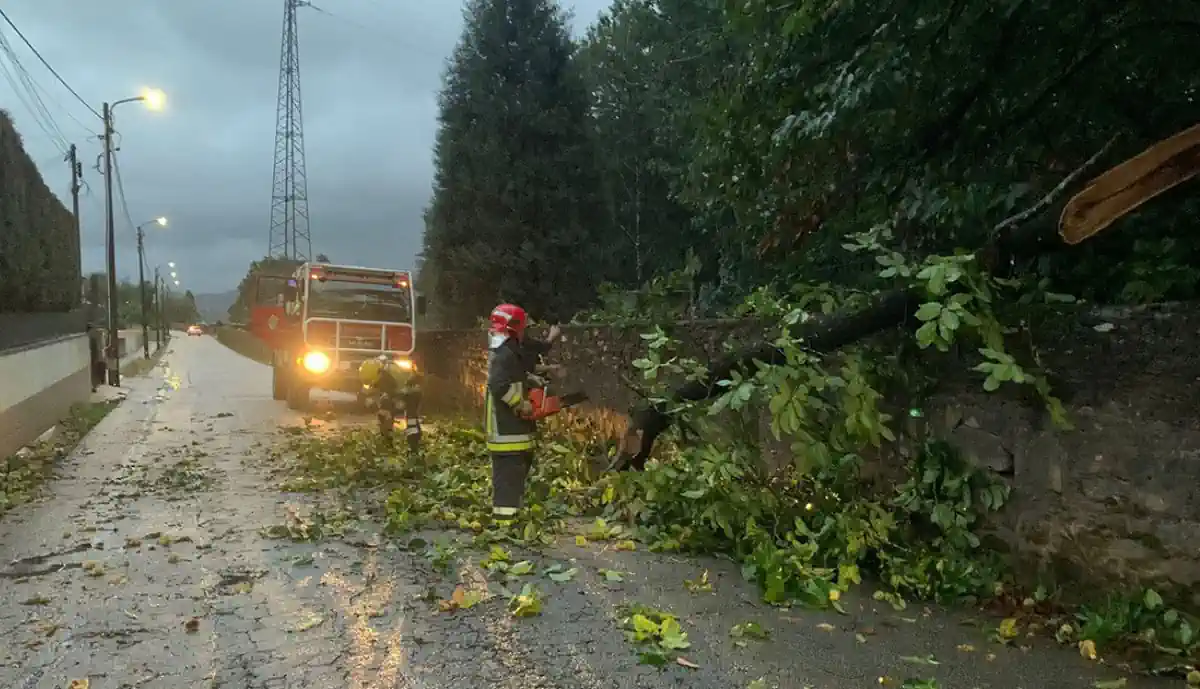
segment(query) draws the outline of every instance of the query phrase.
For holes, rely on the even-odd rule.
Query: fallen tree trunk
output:
[[[851,312],[836,313],[799,324],[790,331],[793,335],[804,340],[808,349],[820,353],[831,352],[882,331],[902,325],[911,318],[924,299],[917,289],[901,289],[878,294],[867,307]],[[1026,236],[1019,231],[1044,215],[1052,206],[1061,205],[1060,199],[1076,181],[1113,147],[1114,138],[1031,207],[998,223],[992,230],[991,255],[1007,260],[1014,256],[1036,253],[1044,240],[1042,231]],[[646,403],[631,411],[618,455],[609,466],[610,470],[643,470],[657,438],[671,427],[672,420],[666,403]],[[671,397],[673,403],[697,402],[717,396],[723,389],[716,383],[729,379],[734,371],[747,375],[753,372],[758,362],[768,365],[784,363],[784,353],[772,344],[764,343],[720,359],[710,366],[704,379],[691,381],[675,389]]]
[[[914,313],[922,301],[916,290],[894,290],[875,296],[869,306],[851,313],[837,313],[817,318],[797,326],[792,331],[792,335],[803,339],[808,349],[821,353],[831,352],[876,333],[901,324]],[[700,401],[713,397],[722,390],[717,385],[717,381],[729,379],[734,371],[743,372],[753,371],[757,364],[776,365],[784,363],[784,352],[772,344],[764,344],[726,357],[710,366],[705,380],[693,380],[676,389],[671,396],[676,403]],[[657,438],[670,427],[671,419],[663,404],[650,404],[633,410],[620,451],[611,469],[643,469]]]

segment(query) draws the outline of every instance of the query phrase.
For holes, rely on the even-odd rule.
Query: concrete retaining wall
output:
[[[84,334],[78,334],[32,344],[0,352],[0,457],[8,457],[66,416],[73,405],[88,400],[91,394],[91,380],[88,339]]]
[[[0,351],[0,458],[9,456],[67,416],[72,406],[90,400],[92,388],[88,337],[82,333],[37,342]],[[120,332],[121,366],[142,357],[142,334],[139,329]],[[151,353],[156,350],[153,331],[151,337]]]

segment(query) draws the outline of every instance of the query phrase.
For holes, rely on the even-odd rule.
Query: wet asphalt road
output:
[[[213,339],[178,336],[160,368],[145,378],[126,378],[129,396],[66,461],[44,499],[0,520],[0,688],[57,688],[87,677],[90,689],[217,687],[224,689],[341,688],[633,688],[683,687],[740,689],[762,676],[770,687],[828,689],[878,687],[881,678],[938,678],[941,689],[1084,689],[1125,674],[1033,640],[1025,650],[987,640],[998,620],[915,607],[900,614],[866,597],[847,596],[848,616],[764,607],[731,563],[575,546],[571,540],[533,559],[578,567],[580,575],[562,584],[540,579],[545,611],[539,618],[513,619],[499,598],[453,614],[440,613],[425,595],[430,587],[446,599],[458,581],[481,576],[472,566],[439,575],[423,554],[407,552],[369,530],[311,544],[269,539],[260,530],[283,521],[302,497],[281,494],[266,474],[267,450],[282,424],[296,424],[300,417],[270,398],[270,370],[224,348]],[[683,655],[700,669],[643,667],[614,625],[619,604],[634,600],[677,613],[693,644]],[[728,635],[732,625],[755,620],[772,632],[772,639],[739,647]],[[682,583],[709,569],[714,593],[690,594]],[[623,583],[603,583],[600,568],[625,572]],[[1180,686],[1131,676],[1127,687]],[[915,661],[933,656],[937,666]]]

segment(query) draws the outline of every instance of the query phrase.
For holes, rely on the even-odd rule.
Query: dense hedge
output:
[[[80,272],[78,264],[78,236],[72,214],[46,184],[33,161],[27,153],[9,115],[0,110],[0,311],[9,313],[70,311],[80,305]],[[69,173],[64,166],[64,176]]]

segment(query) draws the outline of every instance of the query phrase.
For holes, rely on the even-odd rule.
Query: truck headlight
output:
[[[315,374],[322,374],[328,371],[331,366],[331,361],[328,355],[319,351],[310,351],[303,356],[302,363],[303,368],[309,372]]]
[[[394,361],[398,367],[404,370],[409,371],[413,370],[414,366],[413,362],[409,359],[399,358]]]

